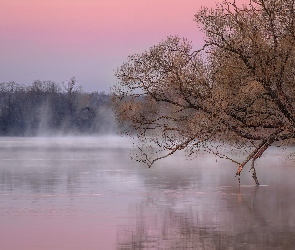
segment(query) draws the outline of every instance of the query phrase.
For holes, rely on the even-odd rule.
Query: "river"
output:
[[[240,185],[234,176],[237,166],[228,161],[217,159],[209,155],[202,155],[192,160],[188,160],[180,153],[158,162],[150,169],[130,159],[131,142],[124,138],[110,137],[71,137],[33,138],[1,137],[0,145],[0,250],[48,250],[139,249],[295,249],[295,168],[284,160],[281,153],[274,148],[268,154],[257,161],[257,173],[261,186],[255,186],[247,167],[243,171]]]

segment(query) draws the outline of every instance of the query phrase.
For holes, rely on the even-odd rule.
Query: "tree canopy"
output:
[[[247,162],[252,161],[252,175],[257,185],[259,185],[255,170],[254,161],[261,156],[268,147],[275,143],[288,144],[295,138],[295,113],[294,109],[295,89],[295,21],[294,0],[250,0],[248,4],[238,5],[237,1],[224,0],[213,9],[202,7],[195,16],[195,20],[200,28],[205,34],[204,45],[200,50],[193,50],[192,43],[178,37],[170,37],[141,54],[134,54],[116,71],[118,81],[113,90],[113,99],[117,104],[116,112],[119,122],[129,124],[123,133],[137,136],[141,142],[137,159],[151,166],[154,162],[185,148],[189,156],[204,150],[232,161],[238,165],[236,174],[240,179],[240,173]],[[219,149],[222,145],[235,147],[243,151],[248,155],[241,161]]]

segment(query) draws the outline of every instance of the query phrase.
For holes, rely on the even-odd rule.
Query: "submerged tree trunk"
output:
[[[254,163],[256,159],[254,157],[252,160],[252,164],[249,172],[252,171],[252,177],[254,180],[256,184],[256,185],[260,185],[260,184],[257,177],[255,168]]]

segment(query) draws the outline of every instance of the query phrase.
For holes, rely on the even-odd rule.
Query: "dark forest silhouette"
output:
[[[115,131],[115,126],[113,120],[112,111],[110,105],[110,97],[108,94],[96,92],[87,93],[83,91],[81,87],[77,85],[77,80],[73,77],[68,81],[60,85],[52,81],[43,81],[37,80],[29,85],[24,85],[13,82],[0,83],[0,136],[29,136],[63,134],[83,134],[106,133]]]

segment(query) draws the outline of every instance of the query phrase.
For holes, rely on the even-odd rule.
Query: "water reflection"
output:
[[[117,249],[294,249],[295,243],[294,190],[272,189],[268,187],[245,186],[241,186],[240,189],[229,187],[220,187],[220,191],[215,194],[190,194],[196,198],[195,200],[179,198],[177,194],[157,197],[153,196],[148,197],[138,205],[130,207],[127,225],[121,225],[118,231],[117,239],[118,243]],[[176,205],[178,202],[184,205],[180,207]]]
[[[185,179],[190,187],[173,186],[174,181],[170,181],[171,185],[166,192],[162,189],[152,190],[141,203],[129,208],[128,222],[120,227],[117,236],[117,249],[295,249],[295,243],[295,188],[293,180],[294,168],[287,168],[281,165],[282,161],[278,156],[271,154],[259,161],[260,172],[263,182],[269,184],[257,187],[246,178],[246,185],[233,185],[229,179],[230,174],[227,167],[223,172],[216,165],[214,169],[212,161],[205,169],[203,165],[197,167],[203,170],[198,172],[195,185],[190,177]],[[195,173],[190,172],[192,178]],[[231,184],[226,186],[225,182]]]
[[[255,187],[251,178],[251,174],[243,173],[241,187],[234,177],[236,166],[223,161],[204,156],[191,161],[185,161],[183,155],[179,154],[156,164],[152,169],[148,169],[129,159],[129,143],[123,140],[100,138],[0,138],[0,249],[12,250],[21,249],[25,250],[46,249],[139,249],[295,249],[295,184],[293,180],[295,169],[282,165],[282,160],[274,152],[257,162],[257,173],[263,186]]]

